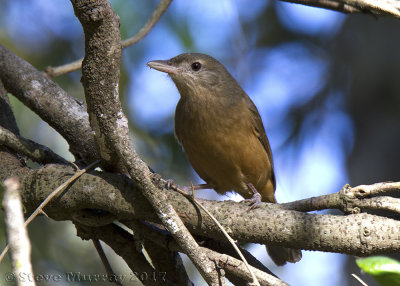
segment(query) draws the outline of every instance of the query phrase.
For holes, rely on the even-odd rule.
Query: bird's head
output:
[[[198,95],[206,92],[215,94],[219,94],[221,89],[227,88],[226,85],[235,85],[236,82],[222,64],[212,57],[204,54],[196,53],[188,53],[184,54],[181,54],[168,60],[156,60],[146,63],[149,67],[169,74],[169,75],[177,87],[182,97],[194,94]]]

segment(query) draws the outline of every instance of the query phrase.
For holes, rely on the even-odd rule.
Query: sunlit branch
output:
[[[361,185],[354,187],[350,187],[349,185],[345,185],[339,192],[327,195],[309,198],[288,203],[281,204],[285,209],[298,210],[298,211],[307,212],[316,210],[333,209],[337,209],[342,211],[345,213],[359,213],[363,210],[369,209],[370,210],[384,210],[394,212],[400,214],[400,199],[388,196],[379,196],[383,194],[394,191],[400,191],[400,182],[383,182],[370,185]]]
[[[385,1],[377,0],[280,0],[282,1],[301,4],[308,6],[323,8],[340,12],[345,13],[363,13],[370,14],[376,16],[388,16],[393,17],[400,18],[400,2],[395,0],[389,0]]]

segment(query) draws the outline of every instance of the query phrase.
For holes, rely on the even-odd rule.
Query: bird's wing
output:
[[[257,133],[259,141],[261,142],[263,146],[267,153],[271,166],[271,175],[274,188],[275,190],[276,186],[276,180],[274,170],[274,166],[271,148],[263,125],[262,120],[258,111],[255,105],[250,98],[246,95],[246,103],[248,107],[251,112],[252,122],[255,129]]]

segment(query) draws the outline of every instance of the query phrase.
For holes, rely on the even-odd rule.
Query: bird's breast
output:
[[[180,102],[177,107],[175,118],[175,133],[193,167],[200,177],[213,187],[218,192],[223,193],[231,190],[235,190],[245,197],[251,197],[246,184],[252,182],[256,187],[265,185],[271,170],[267,154],[265,150],[255,134],[249,111],[245,105],[231,106],[222,106],[218,103],[190,106]]]

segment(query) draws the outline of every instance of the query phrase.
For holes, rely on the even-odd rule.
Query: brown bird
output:
[[[206,183],[196,188],[212,188],[221,194],[234,190],[250,202],[252,208],[259,207],[260,201],[276,203],[275,195],[276,181],[273,166],[272,153],[259,112],[253,102],[222,64],[212,57],[204,54],[196,53],[180,54],[169,60],[157,60],[146,63],[149,67],[169,74],[176,86],[181,96],[176,108],[175,117],[175,135],[182,146],[193,168]],[[283,265],[287,262],[298,262],[301,258],[301,251],[277,246],[267,246],[268,253],[277,265]]]

